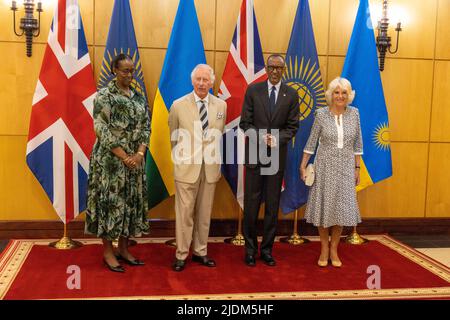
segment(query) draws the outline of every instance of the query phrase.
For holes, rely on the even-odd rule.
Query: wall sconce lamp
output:
[[[389,49],[389,53],[394,54],[398,51],[399,39],[399,32],[402,31],[401,26],[401,22],[398,22],[395,31],[397,31],[397,36],[396,47],[394,51],[391,51],[391,38],[388,34],[389,20],[387,16],[388,2],[387,0],[383,0],[383,4],[382,17],[378,22],[377,31],[378,29],[378,35],[376,38],[376,42],[379,53],[380,65],[379,69],[382,71],[384,70],[384,66],[386,53]]]
[[[27,56],[31,58],[32,52],[32,41],[33,37],[39,36],[40,32],[40,17],[42,10],[42,2],[38,1],[37,5],[38,19],[34,18],[34,0],[23,0],[23,2],[25,13],[25,17],[20,19],[20,28],[22,31],[22,33],[17,33],[16,28],[16,12],[18,9],[16,1],[12,1],[11,8],[10,8],[13,12],[13,23],[14,33],[19,37],[25,34],[26,40]]]

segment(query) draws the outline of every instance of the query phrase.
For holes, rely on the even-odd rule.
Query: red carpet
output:
[[[173,272],[170,267],[174,256],[174,248],[152,239],[143,239],[139,245],[131,248],[132,254],[147,262],[145,267],[131,267],[126,265],[126,274],[109,272],[102,263],[102,246],[96,240],[86,240],[84,247],[73,250],[56,250],[45,245],[49,241],[39,240],[12,240],[0,258],[0,298],[9,299],[126,298],[163,299],[182,298],[245,299],[255,298],[260,299],[274,298],[285,299],[349,298],[450,298],[450,269],[387,236],[368,236],[370,243],[359,246],[342,243],[340,247],[340,256],[343,263],[343,268],[319,268],[316,263],[321,245],[316,241],[300,246],[276,243],[273,253],[277,261],[277,267],[268,267],[258,260],[255,268],[247,267],[243,262],[243,248],[217,242],[209,243],[209,255],[217,261],[217,268],[208,268],[189,261],[184,271],[180,273]],[[81,289],[68,290],[66,283],[69,276],[66,269],[71,265],[78,265],[81,271]],[[367,290],[367,279],[372,275],[367,273],[367,268],[372,265],[380,266],[381,276],[381,290]]]

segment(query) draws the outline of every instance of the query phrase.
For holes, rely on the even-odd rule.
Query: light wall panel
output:
[[[401,143],[393,142],[391,146],[393,169],[393,176],[359,192],[358,197],[362,218],[377,217],[386,217],[390,218],[395,217],[401,218],[410,217],[424,217],[426,186],[428,151],[428,143]]]
[[[435,57],[438,59],[445,59],[450,60],[450,43],[449,39],[450,31],[450,0],[438,0],[437,20],[436,47],[436,53]]]
[[[21,136],[6,136],[2,135],[0,139],[0,220],[57,220],[58,217],[44,191],[26,164],[26,147],[27,137]]]
[[[328,43],[329,48],[328,55],[344,55],[346,54],[352,30],[356,16],[358,5],[358,1],[350,0],[332,0],[330,3],[330,29]]]
[[[397,59],[387,59],[385,69],[382,73],[383,86],[390,124],[390,138],[394,141],[428,141],[429,135],[431,107],[431,102],[433,83],[433,62],[429,60]]]
[[[328,52],[328,44],[329,22],[329,16],[330,0],[316,0],[314,1],[309,1],[309,3],[313,28],[318,55],[326,55]],[[291,30],[286,30],[290,33],[291,33]]]
[[[25,56],[25,51],[24,44],[13,42],[0,42],[0,55],[5,63],[3,65],[3,73],[0,77],[0,99],[1,103],[0,130],[0,134],[17,135],[24,135],[28,134],[28,130],[31,111],[31,105],[40,69],[41,62],[45,51],[45,45],[41,44],[34,44],[33,49],[33,55],[29,58]]]
[[[435,61],[434,76],[434,83],[431,126],[431,141],[440,142],[450,142],[450,101],[449,97],[450,89],[450,61]]]
[[[430,146],[427,187],[427,196],[426,217],[450,217],[450,189],[448,185],[450,180],[450,170],[448,170],[448,166],[450,157],[450,144],[446,143],[432,143]]]

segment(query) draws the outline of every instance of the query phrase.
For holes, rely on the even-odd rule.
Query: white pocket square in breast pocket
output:
[[[224,118],[224,113],[222,112],[218,112],[217,115],[216,119],[219,120]]]

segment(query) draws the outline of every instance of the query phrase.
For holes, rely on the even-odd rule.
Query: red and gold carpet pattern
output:
[[[327,267],[319,268],[316,264],[320,248],[317,238],[311,237],[312,243],[297,246],[276,242],[272,253],[278,262],[276,267],[265,266],[259,259],[255,268],[248,267],[243,263],[244,248],[222,243],[222,239],[211,239],[207,254],[216,260],[217,268],[208,268],[188,260],[185,271],[177,273],[171,270],[175,249],[164,244],[164,239],[140,239],[138,245],[129,249],[133,254],[147,263],[144,267],[126,266],[126,274],[114,273],[107,270],[102,261],[102,246],[99,240],[80,240],[85,246],[72,250],[56,250],[48,246],[49,240],[12,240],[0,257],[0,299],[417,299],[450,298],[450,269],[415,250],[385,235],[366,236],[371,241],[363,245],[353,245],[345,243],[340,244],[340,257],[343,263],[342,268]],[[68,289],[67,282],[72,273],[68,272],[70,266],[79,267],[80,289]],[[379,269],[380,289],[368,289],[368,280],[373,273],[367,271],[371,265]]]

